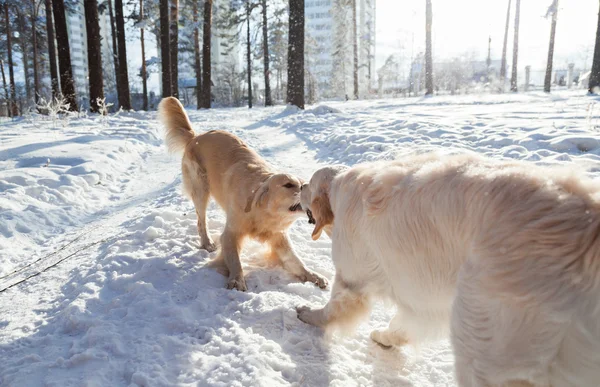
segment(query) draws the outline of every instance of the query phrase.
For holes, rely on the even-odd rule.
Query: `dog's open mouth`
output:
[[[308,217],[308,223],[311,224],[316,224],[316,222],[312,214],[312,212],[308,209],[307,208],[306,213]]]
[[[300,203],[297,203],[295,204],[290,207],[289,206],[289,211],[293,212],[300,211],[302,210],[301,205]]]

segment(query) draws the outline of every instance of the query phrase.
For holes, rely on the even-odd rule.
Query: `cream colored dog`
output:
[[[303,322],[322,327],[351,323],[367,313],[372,299],[391,300],[399,310],[387,329],[372,332],[371,339],[385,346],[402,345],[451,328],[451,338],[456,358],[456,373],[459,386],[599,386],[600,379],[600,187],[589,179],[562,171],[520,163],[497,162],[471,155],[447,156],[429,154],[396,161],[360,165],[353,168],[329,167],[317,171],[301,194],[301,204],[316,220],[313,238],[318,239],[324,229],[332,238],[332,257],[337,270],[330,300],[322,309],[298,308],[298,316]]]
[[[227,217],[225,228],[221,236],[221,250],[219,256],[208,265],[228,275],[227,288],[245,291],[247,287],[244,278],[239,255],[244,239],[250,237],[269,244],[272,249],[272,256],[278,259],[284,268],[302,281],[310,281],[322,288],[326,287],[327,281],[317,274],[308,270],[294,252],[287,236],[287,229],[299,217],[304,215],[299,202],[301,180],[288,174],[276,174],[257,153],[232,134],[221,131],[210,131],[196,136],[181,103],[172,96],[161,101],[158,110],[166,129],[166,140],[169,150],[173,152],[183,150],[182,171],[184,191],[193,201],[198,219],[198,230],[203,250],[212,251],[217,249],[206,230],[206,208],[211,195],[226,213]]]

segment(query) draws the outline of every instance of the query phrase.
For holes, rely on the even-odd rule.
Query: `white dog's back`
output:
[[[523,380],[544,385],[552,380],[553,385],[595,385],[600,379],[600,335],[597,291],[600,278],[600,207],[594,195],[597,191],[594,184],[581,177],[519,163],[500,163],[473,156],[449,156],[426,155],[406,160],[358,166],[336,177],[331,187],[331,205],[335,218],[333,233],[334,263],[345,282],[369,296],[390,299],[398,305],[399,315],[392,323],[413,341],[447,329],[453,301],[456,297],[452,319],[453,343],[456,351],[458,376],[462,386],[473,386]]]

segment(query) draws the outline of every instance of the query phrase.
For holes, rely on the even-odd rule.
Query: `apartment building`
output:
[[[352,95],[353,91],[353,20],[352,3],[339,0],[306,0],[305,5],[306,45],[305,52],[308,76],[316,81],[319,96],[324,98],[343,97]],[[373,89],[375,48],[375,0],[356,0],[359,72],[359,94],[364,95]]]

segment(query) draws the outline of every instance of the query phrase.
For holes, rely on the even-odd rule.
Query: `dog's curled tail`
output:
[[[166,129],[165,140],[169,152],[173,153],[182,151],[191,140],[195,137],[195,133],[192,127],[188,117],[180,101],[174,97],[167,97],[162,100],[158,107],[158,111],[159,117]]]

